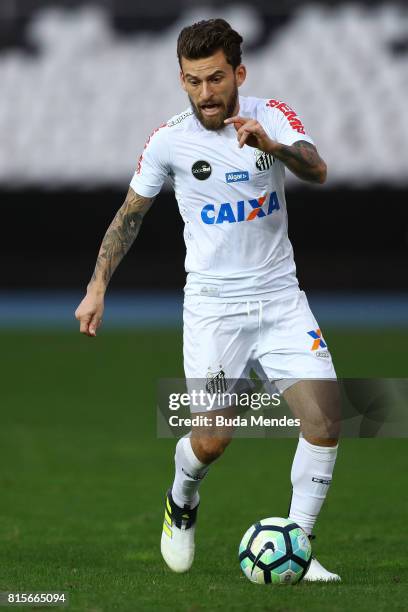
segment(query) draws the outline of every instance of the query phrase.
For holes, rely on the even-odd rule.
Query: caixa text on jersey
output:
[[[262,196],[258,198],[238,201],[233,204],[228,202],[219,205],[213,204],[206,204],[201,211],[201,219],[206,224],[221,224],[225,222],[232,223],[247,221],[251,221],[257,218],[265,217],[280,209],[278,197],[276,192],[272,192],[268,199],[268,195]]]

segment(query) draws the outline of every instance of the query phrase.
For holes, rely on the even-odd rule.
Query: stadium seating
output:
[[[49,8],[36,12],[27,29],[28,40],[36,51],[32,53],[19,49],[3,49],[0,55],[0,186],[123,186],[129,179],[146,138],[152,129],[187,106],[185,95],[177,84],[178,70],[175,49],[176,36],[183,24],[222,13],[216,10],[186,10],[178,20],[157,32],[140,31],[125,36],[115,31],[105,10],[92,5],[73,10]],[[391,2],[376,8],[349,3],[331,9],[316,5],[307,5],[297,10],[286,24],[265,37],[261,16],[254,9],[244,5],[229,6],[222,14],[246,37],[248,49],[244,59],[250,73],[241,93],[283,99],[300,113],[330,167],[329,185],[372,186],[380,182],[400,187],[408,182],[408,116],[405,109],[408,96],[408,67],[406,45],[408,11]]]

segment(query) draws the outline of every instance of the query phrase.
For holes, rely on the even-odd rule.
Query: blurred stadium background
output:
[[[288,182],[289,229],[302,286],[307,292],[321,322],[408,324],[407,277],[408,251],[408,116],[405,108],[408,95],[408,14],[405,3],[357,3],[281,1],[277,4],[258,0],[248,3],[224,2],[222,11],[215,2],[186,1],[145,3],[122,0],[67,1],[3,0],[0,6],[0,192],[3,220],[0,319],[4,325],[26,319],[69,323],[73,308],[89,279],[102,235],[122,201],[146,137],[157,125],[187,106],[185,95],[177,84],[176,37],[183,24],[215,15],[225,16],[245,37],[244,58],[250,73],[242,93],[283,99],[299,111],[329,166],[328,185],[315,189],[290,176]],[[143,322],[143,314],[152,321],[179,323],[184,278],[181,221],[172,192],[164,190],[146,219],[135,246],[114,277],[110,290],[111,310],[106,314],[119,323]]]

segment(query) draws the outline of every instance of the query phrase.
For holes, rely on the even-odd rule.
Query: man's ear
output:
[[[180,79],[180,82],[182,87],[186,92],[186,87],[184,75],[182,70],[180,69],[179,75]]]
[[[246,68],[243,64],[241,64],[236,68],[235,73],[237,85],[239,87],[243,84],[246,78],[247,73]]]

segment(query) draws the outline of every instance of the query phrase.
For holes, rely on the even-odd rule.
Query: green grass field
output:
[[[334,482],[318,524],[315,551],[326,567],[343,575],[342,584],[303,584],[293,587],[254,586],[241,574],[236,553],[242,534],[254,520],[272,515],[286,515],[290,490],[289,473],[296,440],[235,440],[203,484],[195,563],[189,575],[174,575],[163,565],[159,550],[164,494],[172,479],[174,440],[156,439],[156,379],[182,375],[181,336],[177,331],[111,332],[104,330],[95,341],[70,332],[2,332],[1,336],[0,519],[0,591],[69,591],[71,611],[125,611],[160,610],[200,612],[205,610],[324,611],[406,610],[408,598],[406,473],[408,465],[406,440],[344,440],[339,453]],[[332,351],[339,375],[354,377],[408,377],[408,330],[365,332],[328,330],[325,334]]]

